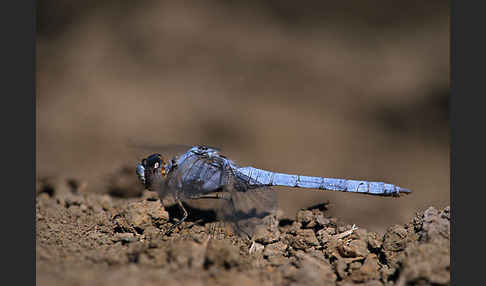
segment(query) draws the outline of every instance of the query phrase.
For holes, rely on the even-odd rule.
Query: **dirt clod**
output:
[[[349,257],[353,258],[358,257],[366,257],[369,253],[366,242],[362,240],[354,240],[350,242],[344,242],[338,246],[339,253],[344,257]]]

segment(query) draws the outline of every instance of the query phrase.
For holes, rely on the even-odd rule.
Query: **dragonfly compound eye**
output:
[[[163,161],[161,154],[155,153],[142,160],[141,164],[138,164],[143,166],[144,170],[143,176],[138,175],[141,181],[147,189],[151,189],[154,178],[152,177],[163,176],[163,178],[166,174],[165,165],[164,159]],[[138,171],[137,169],[137,173],[139,173]]]
[[[154,169],[159,168],[162,164],[162,162],[161,155],[157,153],[149,156],[145,159],[144,160],[146,161],[146,165],[145,166],[149,168]]]

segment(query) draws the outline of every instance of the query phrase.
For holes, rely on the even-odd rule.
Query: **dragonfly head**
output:
[[[141,182],[147,189],[151,189],[153,181],[154,176],[160,176],[164,177],[166,172],[165,167],[165,162],[160,154],[156,153],[145,158],[139,163],[137,165],[136,172],[138,177]]]

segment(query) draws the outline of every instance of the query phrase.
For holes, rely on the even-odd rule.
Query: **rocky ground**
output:
[[[235,236],[227,227],[208,216],[208,212],[193,210],[190,217],[169,235],[164,234],[179,215],[174,207],[165,208],[155,193],[145,191],[139,196],[122,197],[113,192],[104,194],[85,192],[82,184],[75,180],[53,179],[42,179],[38,181],[36,204],[36,285],[280,285],[450,285],[450,208],[438,209],[431,207],[423,212],[419,212],[405,225],[391,225],[383,235],[341,221],[326,214],[327,206],[323,204],[299,211],[294,219],[277,219],[274,224],[256,234],[253,241]]]

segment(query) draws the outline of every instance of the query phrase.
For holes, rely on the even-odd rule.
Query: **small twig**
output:
[[[249,254],[252,254],[254,251],[255,253],[256,247],[255,241],[252,241],[252,243],[249,249]]]
[[[343,239],[343,238],[348,236],[352,234],[354,231],[358,229],[358,227],[357,227],[353,224],[352,228],[349,230],[339,234],[337,236],[338,239]]]

